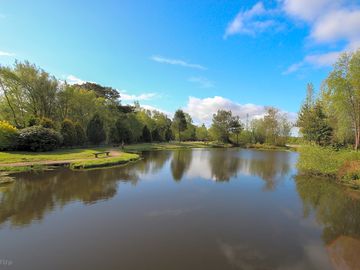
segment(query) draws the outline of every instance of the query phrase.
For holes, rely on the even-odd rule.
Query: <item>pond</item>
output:
[[[128,270],[217,269],[360,269],[360,202],[358,193],[349,191],[326,180],[299,176],[296,169],[297,153],[234,149],[202,149],[146,152],[142,161],[122,167],[85,171],[73,171],[66,169],[42,172],[17,174],[15,183],[0,187],[0,268],[15,269],[124,269]]]

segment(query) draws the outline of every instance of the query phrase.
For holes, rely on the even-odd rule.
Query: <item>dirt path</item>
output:
[[[0,167],[12,167],[31,166],[37,165],[54,166],[67,165],[73,162],[83,161],[88,160],[95,160],[99,158],[81,158],[79,159],[59,160],[46,160],[40,161],[24,162],[4,163],[0,163]],[[123,153],[114,149],[110,149],[109,157],[115,157],[119,156]]]

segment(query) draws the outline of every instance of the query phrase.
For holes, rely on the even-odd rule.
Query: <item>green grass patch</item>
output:
[[[115,157],[104,157],[91,160],[87,160],[75,162],[71,162],[70,167],[73,169],[86,169],[104,167],[119,165],[128,163],[129,162],[134,161],[139,159],[139,155],[131,153],[122,153],[121,156]]]
[[[107,149],[104,147],[98,147],[100,148],[68,149],[61,149],[49,152],[24,152],[16,151],[0,152],[0,163],[7,163],[5,164],[12,163],[28,162],[49,161],[53,161],[66,160],[79,159],[94,158],[93,153],[105,151]]]
[[[181,142],[159,143],[146,143],[136,144],[126,145],[124,149],[126,150],[124,151],[133,151],[137,152],[155,150],[174,150],[178,149],[197,148],[213,148],[220,147],[218,148],[232,147],[232,145],[230,144],[226,144],[214,142],[209,142],[192,141],[188,142]]]
[[[360,152],[347,149],[336,150],[332,148],[328,148],[316,146],[303,146],[298,149],[300,154],[297,166],[300,172],[307,174],[321,175],[335,178],[343,182],[358,185],[360,184]]]

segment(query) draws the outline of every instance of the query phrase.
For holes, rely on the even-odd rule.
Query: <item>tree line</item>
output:
[[[304,139],[310,143],[322,146],[346,147],[351,146],[357,150],[359,149],[360,137],[360,49],[355,52],[346,52],[340,55],[332,70],[322,84],[318,95],[314,94],[314,87],[310,82],[307,86],[307,94],[299,113],[297,124]]]
[[[148,142],[166,142],[174,140],[183,141],[216,141],[235,144],[264,143],[284,145],[290,133],[291,125],[286,118],[277,108],[268,107],[264,117],[252,120],[249,126],[245,128],[239,117],[234,115],[229,110],[219,110],[213,116],[212,123],[209,128],[204,124],[198,126],[194,124],[190,115],[180,109],[176,111],[172,119],[164,113],[154,110],[146,110],[137,102],[132,105],[122,105],[120,93],[114,88],[88,82],[81,84],[71,85],[56,78],[37,66],[26,61],[20,62],[16,61],[13,66],[0,66],[0,150],[14,150],[46,151],[61,147],[72,147],[86,144],[97,145],[105,143],[110,144],[122,144]]]

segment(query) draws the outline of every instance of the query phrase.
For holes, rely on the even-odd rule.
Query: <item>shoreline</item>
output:
[[[60,149],[50,152],[20,152],[16,151],[0,152],[0,172],[4,172],[11,173],[44,170],[56,167],[68,167],[75,170],[106,167],[126,164],[141,159],[140,153],[146,151],[176,150],[181,149],[208,148],[234,148],[236,147],[244,149],[280,151],[292,151],[292,148],[287,146],[283,147],[264,145],[252,145],[249,147],[237,146],[230,144],[224,144],[213,142],[207,142],[191,141],[189,142],[152,143],[129,144],[122,149],[118,147],[103,146],[101,147],[87,147],[68,149]],[[110,157],[104,157],[94,158],[94,153],[110,151]]]

